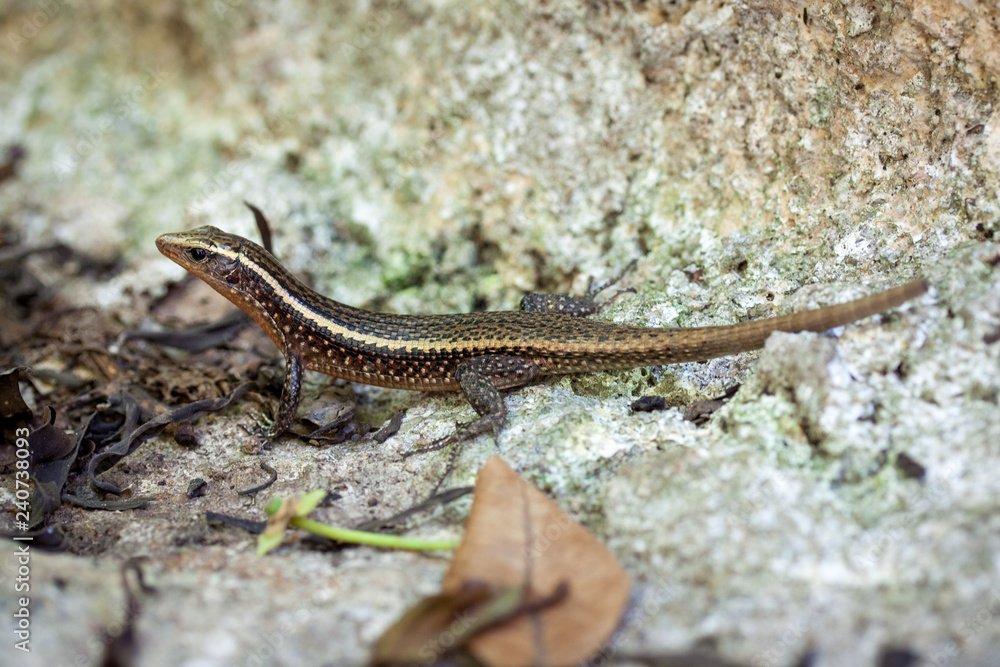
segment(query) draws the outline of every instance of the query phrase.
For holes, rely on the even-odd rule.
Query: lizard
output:
[[[727,325],[686,328],[639,327],[585,318],[608,305],[592,298],[611,283],[606,283],[582,298],[550,294],[528,294],[522,299],[521,310],[452,314],[406,315],[375,312],[352,307],[316,293],[283,267],[274,256],[253,241],[204,225],[191,231],[160,235],[155,242],[161,253],[204,281],[252,317],[285,356],[285,368],[278,414],[266,436],[273,439],[291,428],[299,405],[303,372],[308,369],[354,382],[385,387],[429,391],[462,391],[479,417],[420,451],[439,449],[486,433],[499,434],[506,421],[507,410],[501,391],[524,385],[545,376],[704,360],[760,348],[772,332],[826,331],[893,308],[928,291],[927,281],[917,280],[849,302],[782,316]]]

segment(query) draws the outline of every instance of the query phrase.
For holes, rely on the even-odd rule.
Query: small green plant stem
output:
[[[450,540],[426,540],[333,527],[305,517],[295,517],[290,520],[290,525],[294,526],[333,540],[386,548],[418,550],[451,550],[458,547],[459,542]]]

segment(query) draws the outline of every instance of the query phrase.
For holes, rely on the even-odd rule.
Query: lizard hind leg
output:
[[[610,305],[622,294],[636,292],[635,288],[620,289],[607,299],[602,301],[595,300],[598,294],[619,281],[635,266],[637,260],[633,260],[618,274],[607,281],[594,285],[592,276],[588,283],[587,293],[582,297],[576,297],[564,295],[531,293],[524,296],[521,301],[520,307],[522,311],[560,314],[576,316],[587,316],[597,314]]]
[[[507,410],[500,390],[524,385],[539,375],[540,369],[534,362],[516,356],[496,355],[485,355],[464,361],[457,367],[455,376],[466,398],[479,416],[471,422],[459,426],[454,433],[438,440],[427,447],[406,453],[403,458],[436,450],[474,438],[485,433],[492,433],[495,437],[505,425]]]

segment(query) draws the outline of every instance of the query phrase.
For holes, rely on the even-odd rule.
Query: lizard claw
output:
[[[275,423],[266,418],[261,418],[252,428],[240,423],[240,426],[246,433],[259,439],[263,449],[268,450],[272,448],[275,441],[279,434],[275,430]],[[269,426],[266,430],[262,424],[261,421]]]
[[[588,285],[585,297],[592,300],[602,291],[615,284],[634,268],[637,263],[638,259],[632,259],[617,275],[601,283],[595,285],[593,276],[588,277]],[[619,295],[626,292],[635,292],[635,288],[629,288],[625,290],[621,290],[608,301],[605,305],[616,298]]]
[[[457,432],[448,436],[436,440],[429,445],[421,448],[404,453],[402,457],[404,460],[413,456],[428,453],[442,449],[457,441]]]

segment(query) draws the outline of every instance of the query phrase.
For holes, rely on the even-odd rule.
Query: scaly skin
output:
[[[394,315],[356,309],[317,294],[283,268],[270,253],[247,239],[207,226],[190,231],[158,237],[156,246],[166,256],[199,277],[253,317],[286,356],[286,372],[279,414],[271,435],[279,435],[291,426],[298,406],[302,370],[309,369],[355,382],[386,387],[433,391],[461,389],[481,417],[435,445],[434,449],[490,431],[498,432],[505,423],[506,409],[499,390],[520,386],[542,376],[700,360],[761,348],[771,332],[824,331],[890,309],[926,292],[927,282],[916,281],[844,304],[774,318],[721,326],[680,329],[637,327],[584,319],[602,308],[591,300],[553,295],[529,295],[522,303],[522,310],[449,315]]]

